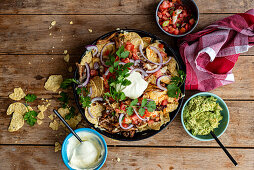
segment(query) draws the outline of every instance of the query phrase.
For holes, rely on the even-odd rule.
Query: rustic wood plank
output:
[[[138,0],[140,1],[132,0],[98,0],[90,1],[86,0],[82,1],[73,1],[71,2],[67,0],[56,1],[50,0],[32,0],[18,1],[14,1],[2,0],[1,5],[0,14],[154,14],[157,5],[160,0]],[[231,0],[225,1],[215,0],[209,1],[195,0],[198,6],[201,13],[229,13],[244,12],[251,7],[251,0]]]
[[[71,64],[75,69],[74,63],[79,60],[79,56],[75,55],[70,55],[70,59],[71,63],[67,64],[63,59],[64,55],[4,55],[0,55],[0,65],[2,66],[0,69],[0,97],[6,97],[12,92],[14,88],[19,86],[29,91],[29,93],[33,93],[37,94],[41,98],[51,98],[56,94],[45,90],[43,86],[45,82],[49,75],[54,74],[61,74],[65,78],[70,78],[73,74],[66,71]],[[235,83],[221,87],[211,91],[218,95],[225,99],[236,100],[254,100],[254,79],[252,78],[254,74],[254,56],[240,56],[238,61],[233,71],[235,78]],[[187,97],[196,92],[187,92]]]
[[[0,118],[0,144],[43,144],[52,145],[56,141],[62,142],[66,136],[70,132],[65,133],[63,128],[61,126],[58,131],[54,131],[48,127],[48,126],[51,121],[47,116],[53,113],[52,110],[60,107],[60,103],[52,98],[51,105],[48,109],[44,114],[45,118],[42,125],[37,124],[33,127],[28,126],[30,125],[25,124],[19,131],[11,133],[7,131],[9,124],[11,116],[7,116],[6,113],[9,104],[13,102],[9,99],[0,99],[0,105],[2,106],[0,110],[1,117]],[[224,134],[220,138],[225,146],[238,147],[254,147],[253,125],[254,113],[254,101],[226,101],[229,108],[230,114],[230,122],[228,128]],[[130,145],[163,146],[218,146],[215,141],[207,142],[201,142],[194,139],[189,136],[184,130],[181,123],[180,118],[180,112],[174,121],[166,128],[162,131],[156,135],[150,138],[141,141],[131,142],[116,141],[106,137],[105,138],[108,145]],[[37,111],[36,104],[42,104],[42,101],[38,100],[30,105]],[[84,121],[79,127],[89,127]]]
[[[254,149],[229,149],[229,151],[238,162],[238,166],[235,167],[220,148],[149,148],[131,147],[133,148],[125,147],[109,147],[108,156],[106,162],[101,169],[120,169],[118,170],[137,169],[153,170],[156,169],[195,169],[226,169],[230,168],[250,170],[254,168],[253,160],[254,154]],[[1,153],[0,157],[2,161],[1,164],[1,168],[13,170],[24,169],[32,170],[39,169],[49,169],[53,170],[62,169],[67,169],[62,160],[60,152],[54,153],[54,149],[53,146],[0,146]]]
[[[0,35],[1,39],[0,54],[62,54],[66,48],[71,53],[80,55],[84,50],[84,46],[90,43],[100,36],[117,28],[127,28],[138,29],[150,32],[160,37],[171,45],[175,45],[172,40],[172,38],[163,33],[156,24],[153,16],[149,15],[134,15],[130,16],[126,15],[2,15],[0,18]],[[201,29],[219,19],[229,16],[229,14],[201,14],[199,23],[196,31]],[[254,48],[251,48],[245,55],[254,55]],[[50,23],[55,20],[57,24],[51,29],[49,29]],[[87,30],[90,28],[94,31],[91,33]],[[73,20],[73,25],[69,24]]]

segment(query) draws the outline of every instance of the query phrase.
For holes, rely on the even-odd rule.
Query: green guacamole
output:
[[[213,129],[218,127],[219,123],[219,122],[224,117],[219,113],[222,109],[218,103],[216,103],[217,99],[211,96],[212,97],[200,96],[196,96],[189,101],[184,110],[183,114],[183,118],[185,126],[194,136],[199,135],[206,135],[210,133]]]

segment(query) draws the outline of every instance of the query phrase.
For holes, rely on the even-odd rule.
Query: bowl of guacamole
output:
[[[227,106],[225,102],[218,96],[214,94],[207,92],[202,92],[196,94],[192,96],[187,100],[183,106],[181,114],[181,121],[185,130],[189,135],[198,140],[203,141],[208,141],[213,140],[213,138],[210,134],[211,130],[215,133],[217,137],[220,137],[225,131],[228,125],[229,121],[229,111]]]

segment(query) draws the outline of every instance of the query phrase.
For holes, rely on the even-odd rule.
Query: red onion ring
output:
[[[163,65],[159,65],[156,69],[148,71],[145,72],[148,73],[154,73],[158,71],[158,69],[159,71],[162,66]]]
[[[90,87],[88,96],[91,97],[92,93],[92,87]]]
[[[132,70],[131,73],[134,71],[140,71],[142,74],[143,79],[145,76],[149,76],[148,75],[144,70],[139,68],[136,68]]]
[[[107,76],[109,72],[109,68],[108,68],[104,75]]]
[[[119,124],[121,128],[127,130],[133,127],[133,124],[132,124],[126,128],[122,126],[122,121],[124,114],[122,112],[121,115],[119,117]]]
[[[98,67],[100,67],[98,62],[95,62],[94,65],[94,69],[96,70],[100,68]]]
[[[90,79],[90,68],[88,64],[86,63],[85,62],[86,72],[86,80],[80,85],[78,85],[79,88],[82,87],[86,86],[88,83]]]
[[[93,56],[94,57],[98,52],[98,47],[95,45],[88,45],[85,47],[88,51],[92,51]],[[93,53],[92,49],[93,50],[95,51]]]
[[[144,121],[148,120],[145,118],[143,119],[138,113],[134,107],[133,109],[134,111],[137,116],[140,120]]]
[[[142,60],[137,60],[134,62],[134,66],[137,66],[141,61]]]
[[[169,77],[171,80],[171,77],[167,75],[163,75],[161,76],[156,79],[156,83],[157,87],[164,91],[168,90],[167,89],[167,88],[161,86],[160,82],[162,78],[167,77]]]
[[[105,45],[103,47],[100,54],[100,60],[103,66],[108,67],[109,67],[108,64],[107,66],[103,60],[103,52],[104,50],[107,46],[115,44],[114,42],[110,42]]]
[[[132,59],[130,59],[128,60],[132,63],[134,63],[136,62]]]
[[[103,98],[99,97],[96,97],[91,100],[91,104],[97,101],[103,101]],[[94,117],[91,112],[90,109],[90,107],[88,107],[88,113],[93,119]]]

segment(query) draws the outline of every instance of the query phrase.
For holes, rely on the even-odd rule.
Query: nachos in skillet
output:
[[[127,137],[133,137],[136,132],[142,132],[146,130],[159,130],[161,126],[170,121],[170,113],[177,109],[179,100],[182,96],[180,87],[184,81],[185,76],[183,71],[177,69],[177,62],[172,56],[168,56],[164,49],[164,45],[158,41],[154,40],[150,37],[142,37],[138,34],[134,32],[116,32],[103,39],[98,40],[95,45],[86,46],[87,50],[80,63],[77,63],[79,76],[79,80],[73,82],[78,84],[76,89],[79,96],[80,102],[85,111],[85,115],[88,121],[94,125],[94,126],[113,134],[121,134]]]

